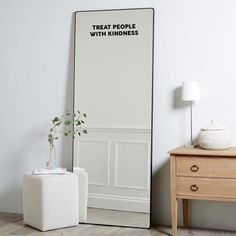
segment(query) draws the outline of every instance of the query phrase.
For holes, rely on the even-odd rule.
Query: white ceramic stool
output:
[[[78,203],[79,201],[79,207],[78,205],[79,213],[79,222],[84,223],[86,223],[87,219],[87,214],[88,196],[88,174],[85,170],[78,167],[75,167],[74,166],[73,171],[78,177],[79,196]]]
[[[78,179],[76,175],[72,173],[68,172],[66,174],[40,175],[23,175],[23,203],[24,223],[28,225],[32,226],[42,231],[50,230],[58,228],[73,226],[78,225],[79,220],[78,215]]]

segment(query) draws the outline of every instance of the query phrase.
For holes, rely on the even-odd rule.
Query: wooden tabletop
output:
[[[173,155],[181,155],[200,156],[221,156],[236,157],[236,147],[231,147],[227,149],[223,150],[205,150],[201,148],[195,147],[184,147],[182,146],[169,151],[170,154]]]

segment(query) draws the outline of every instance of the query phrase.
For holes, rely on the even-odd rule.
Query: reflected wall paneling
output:
[[[75,38],[75,67],[74,110],[80,110],[88,115],[85,126],[89,134],[74,141],[74,167],[84,168],[88,174],[89,183],[88,190],[88,213],[87,222],[92,223],[141,227],[150,227],[150,194],[152,127],[152,91],[153,69],[153,30],[154,10],[150,8],[140,9],[105,10],[93,11],[76,11]]]

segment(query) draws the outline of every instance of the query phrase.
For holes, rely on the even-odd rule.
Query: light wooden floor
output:
[[[99,226],[95,225],[83,224],[78,225],[80,226],[61,229],[45,232],[41,232],[28,226],[24,226],[22,219],[22,215],[5,213],[0,213],[0,236],[9,236],[7,235],[16,236],[77,236],[137,236],[171,236],[171,231],[170,227],[158,227],[150,229],[141,229],[118,227]],[[178,229],[178,235],[181,236],[235,236],[236,232],[216,231],[212,230],[208,230],[190,229],[188,230],[180,228],[182,229]]]
[[[126,226],[139,227],[148,228],[149,226],[149,222],[150,214],[135,212],[122,211],[105,209],[93,208],[88,208],[87,223],[105,224],[108,225],[119,225]]]

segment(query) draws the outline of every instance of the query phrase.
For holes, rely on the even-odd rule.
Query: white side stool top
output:
[[[28,225],[32,226],[42,231],[50,230],[65,227],[73,226],[78,225],[79,220],[78,213],[78,179],[76,175],[72,173],[68,172],[65,174],[37,175],[23,175],[23,203],[24,223]]]

